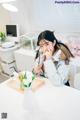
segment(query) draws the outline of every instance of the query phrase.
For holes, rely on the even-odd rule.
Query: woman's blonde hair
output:
[[[58,45],[58,47],[65,55],[68,60],[70,57],[74,57],[70,50],[69,50],[68,46],[62,43]]]

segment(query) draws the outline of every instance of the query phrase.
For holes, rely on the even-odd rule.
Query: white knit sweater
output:
[[[39,59],[38,57],[35,62],[35,65],[33,66],[37,66],[39,64],[43,64],[44,66],[44,71],[45,69],[44,76],[47,77],[50,81],[51,79],[52,84],[55,85],[62,85],[66,83],[68,81],[69,77],[69,65],[66,65],[64,60],[59,60],[57,64],[55,66],[55,62],[54,64],[53,59],[49,59],[45,61],[43,61],[43,57],[41,55]]]

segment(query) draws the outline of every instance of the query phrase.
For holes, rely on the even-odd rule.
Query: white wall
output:
[[[18,12],[12,12],[5,10],[3,7],[2,8],[0,3],[0,24],[1,28],[0,26],[1,29],[5,27],[4,25],[7,24],[18,24],[20,29],[20,36],[21,34],[25,34],[25,33],[30,31],[30,22],[29,24],[30,20],[30,17],[29,19],[30,15],[30,13],[31,7],[30,9],[31,5],[31,0],[26,1],[28,0],[16,0],[15,2],[11,2],[9,3],[17,7],[18,8]]]
[[[10,15],[8,11],[6,11],[1,5],[0,7],[0,31],[5,31],[5,25],[10,23],[11,21]]]
[[[68,5],[54,4],[54,0],[31,0],[34,1],[33,4],[32,8],[31,21],[32,19],[31,24],[31,28],[34,32],[34,30],[42,29],[40,30],[45,29],[52,29],[56,31],[65,32],[63,31],[68,32],[79,32],[80,30],[80,4],[78,5]]]
[[[11,24],[18,24],[20,29],[20,34],[25,34],[25,33],[30,31],[30,20],[31,14],[30,13],[31,7],[30,9],[31,5],[31,0],[17,0],[17,1],[12,3],[12,5],[14,5],[18,8],[18,12],[16,13],[10,13],[11,17]]]
[[[23,34],[28,32],[39,31],[47,29],[55,30],[57,32],[80,32],[80,4],[78,5],[68,5],[54,4],[54,0],[16,0],[16,2],[12,2],[10,3],[14,5],[19,9],[18,13],[7,12],[6,10],[6,16],[5,15],[3,12],[2,8],[1,7],[0,15],[0,19],[2,18],[3,18],[2,21],[0,20],[0,24],[6,23],[5,22],[6,19],[3,17],[1,17],[1,13],[3,16],[3,13],[5,17],[7,17],[8,20],[10,24],[19,24],[20,29],[20,33]],[[9,15],[10,13],[10,17]]]

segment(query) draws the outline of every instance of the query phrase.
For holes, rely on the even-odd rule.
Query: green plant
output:
[[[1,41],[5,41],[6,36],[4,32],[0,32],[0,39]]]

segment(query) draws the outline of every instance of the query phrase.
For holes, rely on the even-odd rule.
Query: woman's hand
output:
[[[53,53],[52,49],[49,48],[44,54],[44,56],[45,60],[50,59],[52,57]]]
[[[40,75],[42,72],[43,74],[42,65],[39,65],[33,68],[33,71],[36,75]]]

